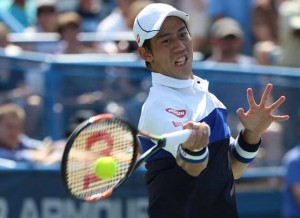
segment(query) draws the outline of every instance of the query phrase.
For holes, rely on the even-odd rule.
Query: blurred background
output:
[[[77,125],[90,116],[101,113],[112,113],[129,121],[137,128],[141,107],[151,86],[150,73],[136,52],[136,46],[132,31],[133,20],[137,13],[152,1],[144,0],[0,0],[0,218],[84,218],[147,218],[147,194],[144,184],[144,168],[142,167],[110,198],[104,201],[92,203],[79,202],[71,198],[65,190],[60,177],[60,164],[62,152],[67,138]],[[300,0],[291,0],[163,0],[192,15],[189,29],[194,41],[194,74],[210,81],[209,89],[228,107],[228,119],[233,137],[237,136],[241,128],[235,111],[240,107],[248,110],[246,89],[251,86],[257,99],[261,95],[266,84],[273,83],[272,100],[284,95],[288,98],[276,114],[290,114],[290,121],[274,123],[263,136],[263,142],[258,156],[240,179],[236,181],[238,207],[241,218],[274,218],[285,217],[283,211],[287,204],[291,206],[291,201],[286,202],[286,196],[289,189],[286,176],[289,169],[285,160],[287,152],[299,145],[300,125]],[[292,205],[300,210],[300,200]],[[300,176],[300,163],[295,173]],[[225,21],[222,25],[216,25],[217,21]],[[293,182],[299,186],[300,180]]]

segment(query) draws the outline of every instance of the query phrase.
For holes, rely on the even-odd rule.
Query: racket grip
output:
[[[178,148],[178,146],[188,140],[188,139],[192,132],[192,129],[186,129],[182,130],[164,134],[160,137],[163,137],[165,140],[165,145],[163,149],[169,152],[175,157],[176,157]],[[208,125],[208,136],[210,136],[210,129]]]
[[[165,145],[165,147],[167,147],[176,145],[184,143],[188,139],[192,132],[192,129],[186,129],[182,130],[174,132],[163,134],[162,137],[166,140]]]

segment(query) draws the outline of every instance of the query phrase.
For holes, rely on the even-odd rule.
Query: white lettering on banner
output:
[[[137,197],[135,198],[115,198],[107,199],[102,201],[94,202],[86,202],[76,201],[72,199],[52,198],[43,198],[39,201],[33,198],[25,198],[22,205],[20,209],[20,217],[9,217],[9,208],[7,200],[3,198],[0,198],[0,218],[88,218],[147,218],[147,211],[148,199],[145,197]],[[13,207],[13,201],[12,204]]]
[[[62,200],[58,198],[45,198],[41,200],[41,217],[46,218],[63,218],[62,214],[63,214],[64,205],[62,204]]]
[[[148,217],[147,212],[148,203],[148,199],[143,197],[138,197],[140,198],[134,198],[128,199],[126,203],[127,203],[127,218],[146,218]]]
[[[29,198],[25,198],[25,199],[22,206],[20,213],[20,218],[40,218],[37,205],[36,204],[34,200],[35,199]]]
[[[64,218],[78,218],[89,217],[93,218],[91,215],[91,207],[90,203],[86,202],[83,202],[79,204],[76,204],[75,201],[71,200],[72,199],[67,199],[66,201],[65,199],[64,212]]]
[[[8,206],[7,202],[4,198],[0,198],[0,218],[8,218]]]
[[[93,212],[92,217],[97,218],[122,218],[122,204],[121,199],[107,199],[103,201],[96,202],[93,204],[94,208]]]

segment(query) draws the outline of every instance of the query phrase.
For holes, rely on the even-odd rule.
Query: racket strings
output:
[[[134,144],[134,137],[129,127],[125,124],[116,120],[112,120],[92,124],[80,132],[73,144],[69,154],[69,158],[67,164],[67,179],[68,185],[72,193],[77,196],[83,198],[101,193],[104,193],[119,183],[126,175],[131,165],[134,154],[133,148]],[[96,176],[94,170],[94,162],[100,157],[104,157],[106,156],[111,156],[117,161],[118,167],[117,173],[111,179],[101,179]]]

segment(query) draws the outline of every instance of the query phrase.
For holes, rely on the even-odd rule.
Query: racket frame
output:
[[[61,177],[64,185],[68,193],[69,194],[79,200],[88,201],[95,201],[107,198],[124,182],[127,180],[127,179],[134,171],[138,166],[136,166],[139,146],[138,138],[137,136],[139,132],[128,122],[121,119],[117,118],[111,114],[101,114],[90,118],[78,125],[78,127],[72,132],[67,141],[63,154],[61,164]],[[69,154],[72,148],[73,144],[80,133],[91,125],[97,123],[105,121],[109,121],[112,120],[117,120],[120,122],[125,123],[128,128],[133,136],[133,153],[132,157],[131,162],[125,175],[123,179],[122,179],[116,184],[104,192],[103,193],[95,194],[91,196],[81,197],[73,193],[71,188],[69,187],[68,182],[67,166]],[[140,165],[144,161],[138,161]],[[142,134],[146,136],[148,134]]]

